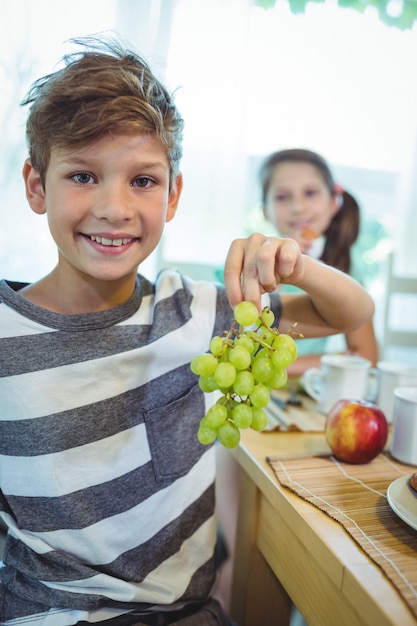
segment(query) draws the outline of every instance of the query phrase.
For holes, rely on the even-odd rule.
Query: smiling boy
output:
[[[116,134],[112,133],[102,136],[93,144],[69,152],[65,149],[52,147],[44,186],[40,175],[28,158],[24,167],[24,175],[29,203],[35,212],[47,214],[51,233],[58,247],[59,263],[51,274],[34,285],[29,286],[21,292],[33,303],[56,312],[71,314],[103,310],[127,300],[132,294],[136,280],[138,266],[149,256],[160,240],[165,222],[174,218],[182,186],[181,174],[177,174],[170,186],[170,167],[161,141],[151,135],[123,132],[123,128]]]
[[[216,575],[215,549],[216,529],[214,498],[215,460],[213,447],[198,444],[196,432],[210,401],[201,391],[188,365],[195,354],[207,351],[211,338],[230,326],[233,307],[245,297],[261,307],[261,294],[274,291],[279,281],[297,284],[306,294],[281,298],[277,292],[264,295],[285,330],[296,320],[305,336],[326,335],[360,325],[373,314],[373,302],[355,281],[302,255],[295,241],[255,235],[232,243],[225,265],[225,288],[219,285],[192,281],[173,270],[163,270],[153,283],[137,272],[141,264],[158,245],[166,222],[174,218],[183,186],[180,171],[182,120],[170,95],[141,58],[113,43],[88,42],[85,51],[67,58],[63,69],[34,83],[24,103],[31,105],[27,125],[29,152],[23,171],[29,205],[37,214],[45,214],[58,250],[58,263],[47,276],[32,284],[0,282],[0,514],[9,528],[0,580],[0,610],[3,625],[62,626],[103,623],[118,626],[141,624],[199,626],[230,623],[211,595]]]

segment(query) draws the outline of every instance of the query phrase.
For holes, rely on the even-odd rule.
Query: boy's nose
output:
[[[105,187],[95,207],[95,213],[97,218],[113,222],[127,221],[131,219],[133,215],[133,207],[128,192],[119,188],[109,187]]]

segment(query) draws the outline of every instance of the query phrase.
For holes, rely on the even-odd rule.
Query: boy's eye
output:
[[[89,174],[85,172],[81,172],[74,175],[73,174],[73,179],[77,182],[81,184],[87,184],[93,182],[93,177]]]
[[[133,185],[134,185],[141,188],[145,188],[151,185],[154,182],[148,177],[144,176],[140,176],[133,181]]]

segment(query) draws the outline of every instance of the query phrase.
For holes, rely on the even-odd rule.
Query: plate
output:
[[[391,483],[388,488],[387,493],[388,502],[393,511],[405,522],[417,531],[417,493],[408,485],[409,476],[402,476]]]

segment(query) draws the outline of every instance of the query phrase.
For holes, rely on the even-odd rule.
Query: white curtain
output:
[[[396,264],[395,270],[400,274],[405,275],[417,276],[417,129],[410,135],[413,139],[413,144],[408,164],[402,171],[398,188],[398,226],[395,234],[394,245]]]
[[[24,127],[27,111],[20,108],[19,103],[34,80],[54,70],[59,59],[73,47],[67,43],[67,39],[116,28],[116,0],[73,0],[69,3],[55,2],[51,0],[2,0],[0,23],[0,77],[2,88],[0,94],[0,268],[0,276],[14,280],[33,281],[48,273],[56,263],[56,250],[48,230],[45,216],[38,216],[31,212],[26,201],[21,173],[24,159],[27,155],[24,132]]]
[[[335,169],[340,180],[358,199],[365,217],[383,219],[391,238],[415,267],[415,224],[414,211],[416,160],[412,155],[416,141],[417,80],[414,69],[417,52],[417,30],[403,31],[383,25],[371,9],[362,14],[338,7],[331,1],[308,4],[305,15],[292,15],[285,0],[280,0],[273,9],[263,10],[249,0],[76,0],[64,4],[46,0],[3,0],[0,27],[0,73],[3,89],[0,95],[1,153],[0,224],[0,273],[10,278],[33,280],[50,270],[56,258],[44,218],[31,214],[24,197],[20,171],[26,151],[23,137],[25,112],[19,110],[18,102],[34,79],[53,70],[57,59],[68,50],[67,38],[114,29],[144,55],[172,90],[177,88],[176,101],[185,119],[183,171],[184,193],[176,218],[167,225],[161,249],[144,267],[145,273],[153,274],[161,263],[221,266],[230,240],[245,233],[248,229],[266,227],[260,218],[257,170],[262,157],[273,150],[296,145],[309,147],[322,153]]]
[[[121,27],[141,51],[148,52],[158,68],[165,65],[165,78],[171,89],[177,89],[176,101],[185,120],[183,171],[184,189],[179,209],[174,221],[167,225],[162,246],[154,259],[158,265],[204,264],[221,268],[231,239],[244,234],[244,209],[245,205],[247,157],[245,153],[245,126],[248,83],[247,68],[249,64],[249,23],[251,0],[214,0],[199,2],[192,0],[167,0],[146,3],[154,21],[151,38],[144,30],[143,25],[136,30],[139,20],[131,19],[139,4],[131,0],[124,0]]]

